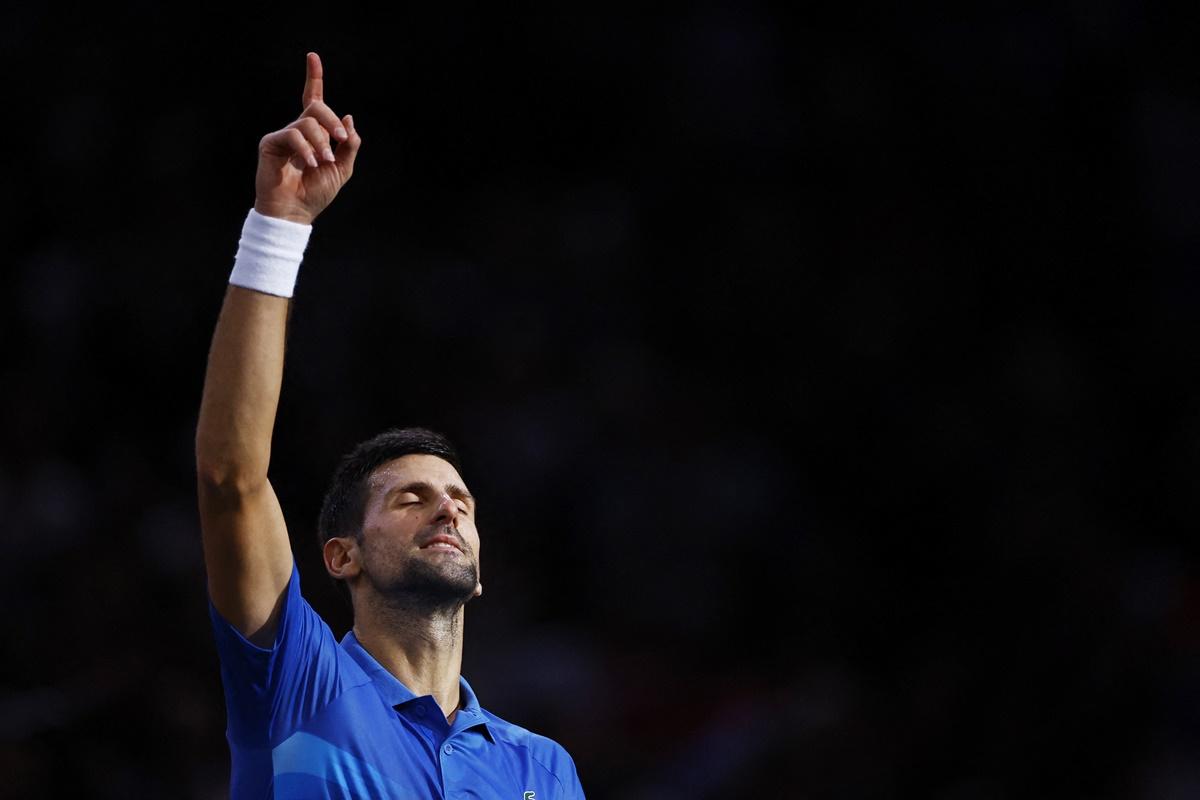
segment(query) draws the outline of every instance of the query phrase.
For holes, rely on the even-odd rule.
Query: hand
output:
[[[256,192],[255,209],[261,214],[309,225],[324,210],[351,176],[355,158],[361,143],[350,114],[340,118],[325,104],[323,97],[323,70],[319,55],[309,52],[307,56],[307,75],[302,98],[303,112],[297,120],[283,129],[264,136],[259,145],[259,158],[255,183]],[[336,150],[330,139],[337,140]]]

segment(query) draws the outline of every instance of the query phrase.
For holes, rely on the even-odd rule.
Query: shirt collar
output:
[[[394,707],[410,701],[417,697],[414,693],[377,661],[361,644],[351,629],[343,638],[340,644],[364,671],[385,701]],[[465,678],[460,675],[460,705],[459,712],[455,717],[454,729],[464,729],[481,727],[489,740],[495,741],[485,715],[473,690]]]

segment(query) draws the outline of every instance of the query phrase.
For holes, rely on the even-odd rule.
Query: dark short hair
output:
[[[389,429],[357,445],[343,458],[335,471],[322,503],[317,529],[319,544],[322,548],[329,539],[340,536],[360,536],[369,492],[369,479],[377,468],[388,462],[406,455],[421,454],[436,456],[450,463],[461,475],[462,471],[458,454],[454,446],[444,435],[425,428],[413,427]]]

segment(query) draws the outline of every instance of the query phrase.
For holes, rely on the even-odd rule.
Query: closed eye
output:
[[[433,497],[439,496],[440,492],[430,483],[423,481],[414,481],[403,485],[395,487],[388,492],[386,501],[394,507],[419,504]],[[474,506],[474,498],[463,487],[449,483],[444,489],[454,500],[458,513],[470,515]]]

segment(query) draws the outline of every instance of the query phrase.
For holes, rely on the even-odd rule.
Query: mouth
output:
[[[432,538],[418,549],[429,550],[464,554],[464,550],[452,536],[441,534]]]

